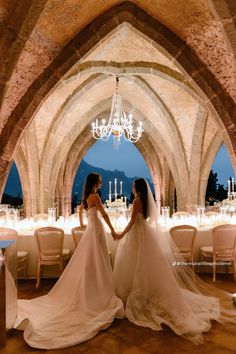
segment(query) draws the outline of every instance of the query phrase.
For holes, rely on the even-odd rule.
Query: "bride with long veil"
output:
[[[15,324],[15,328],[24,329],[24,338],[29,345],[36,348],[47,349],[55,349],[68,347],[88,340],[95,336],[100,330],[105,329],[113,322],[114,318],[124,318],[124,310],[122,301],[115,296],[113,285],[112,272],[104,229],[101,221],[98,215],[99,210],[113,234],[114,230],[110,222],[109,218],[102,205],[101,200],[97,193],[97,189],[101,187],[101,176],[96,174],[89,174],[86,181],[84,190],[83,205],[87,212],[87,216],[88,224],[83,236],[70,261],[60,278],[50,292],[46,295],[30,300],[18,300],[18,316]]]
[[[157,222],[158,218],[157,208],[150,189],[146,181],[141,178],[134,181],[133,190],[135,197],[130,221],[122,233],[115,238],[122,239],[119,244],[114,265],[114,279],[117,296],[123,300],[125,307],[125,314],[129,321],[141,326],[148,327],[154,330],[162,330],[162,324],[168,325],[176,334],[181,335],[191,340],[196,344],[203,343],[203,332],[207,332],[211,327],[211,320],[221,321],[231,321],[235,323],[236,319],[236,311],[232,308],[232,295],[212,287],[199,279],[189,267],[176,267],[176,261],[177,247],[169,236],[160,232]]]

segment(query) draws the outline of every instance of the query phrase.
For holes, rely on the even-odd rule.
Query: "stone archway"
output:
[[[47,136],[47,143],[44,147],[40,162],[41,169],[41,174],[39,178],[41,184],[39,196],[35,200],[40,201],[40,208],[37,212],[45,212],[49,206],[54,206],[55,192],[60,200],[61,210],[64,210],[63,203],[70,204],[72,186],[70,181],[65,182],[70,186],[65,190],[63,173],[65,166],[65,161],[69,161],[68,152],[65,151],[63,139],[58,146],[58,135],[60,132],[64,117],[62,113],[67,111],[66,105],[72,101],[72,105],[83,98],[83,94],[87,91],[86,87],[94,87],[101,84],[103,80],[107,80],[107,75],[101,74],[100,75],[94,74],[82,84],[83,89],[79,88],[75,91],[75,95],[78,91],[79,98],[74,99],[74,95],[70,95],[67,101],[60,107]],[[150,88],[146,83],[137,76],[134,80],[134,83],[141,88],[143,93],[152,101],[151,105],[161,109],[165,117],[169,133],[169,139],[175,141],[174,155],[170,153],[171,149],[166,144],[162,136],[158,134],[150,120],[149,124],[145,116],[140,118],[146,123],[147,131],[153,139],[152,134],[155,134],[155,136],[164,149],[164,154],[168,163],[165,169],[165,179],[164,188],[161,187],[161,194],[158,200],[162,200],[166,204],[170,204],[169,187],[169,165],[170,167],[178,193],[178,207],[181,209],[189,208],[198,203],[198,176],[196,184],[192,178],[190,178],[191,189],[189,185],[189,177],[182,173],[187,171],[187,164],[183,165],[185,158],[184,150],[182,146],[182,142],[176,125],[171,114],[165,106],[162,101]],[[85,111],[86,119],[81,116],[79,122],[75,121],[66,134],[70,136],[70,140],[73,141],[82,137],[81,132],[81,123],[85,127],[104,109],[108,108],[107,104],[109,100],[109,97],[103,108],[100,101],[97,109],[91,108],[91,112]],[[199,140],[206,124],[202,118],[206,112],[201,110],[198,115],[197,124],[194,130],[199,131],[196,136],[196,142],[193,142],[193,146],[191,156],[200,159],[201,155],[199,150],[202,144]],[[149,148],[149,154],[146,154],[145,158],[149,165],[151,166],[155,159]],[[194,169],[189,173],[196,179],[197,175]],[[140,113],[135,109],[134,114],[140,117]],[[32,140],[36,140],[33,135],[29,142],[31,146]],[[140,145],[140,150],[145,151],[145,147]],[[34,133],[34,128],[30,127],[30,132]],[[56,180],[61,179],[58,183],[56,189]],[[94,68],[90,67],[90,71],[94,72]],[[192,194],[186,194],[190,189]],[[35,210],[36,206],[28,209]],[[140,66],[139,68],[140,75],[142,72]],[[130,106],[126,109],[130,112]],[[61,192],[59,197],[58,189]],[[52,170],[50,166],[54,166]],[[157,146],[153,151],[156,151]],[[31,179],[36,181],[36,178]],[[184,185],[184,190],[181,186]],[[45,156],[46,160],[42,157]],[[53,146],[54,150],[51,150]]]
[[[72,190],[73,184],[77,169],[81,161],[89,147],[94,143],[94,139],[88,132],[88,127],[76,140],[70,150],[68,154],[66,159],[67,163],[62,165],[59,173],[56,187],[56,194],[55,192],[57,206],[59,211],[62,215],[70,213]],[[163,184],[163,176],[161,175],[162,167],[163,162],[161,163],[159,156],[162,156],[162,161],[163,157],[161,151],[159,151],[152,140],[148,134],[145,138],[145,144],[139,143],[135,145],[139,151],[143,156],[148,165],[150,173],[152,177],[156,197],[157,205],[160,206],[161,194],[162,192],[161,187]],[[61,193],[57,193],[58,189]],[[59,201],[58,199],[58,195],[60,195]]]
[[[57,128],[61,125],[56,121],[55,126],[55,131],[53,127],[49,130],[53,140],[48,136],[46,145],[44,151],[43,156],[45,156],[46,160],[42,159],[41,164],[42,165],[40,181],[42,182],[41,187],[40,198],[45,195],[44,201],[41,206],[41,211],[46,210],[49,205],[52,206],[54,198],[55,186],[61,166],[63,165],[63,161],[68,160],[67,154],[70,147],[67,143],[67,148],[63,147],[64,142],[62,141],[56,145],[56,140],[58,140]],[[162,108],[162,103],[158,101],[156,96],[153,92],[149,92],[149,88],[147,87],[146,95],[152,100],[152,105],[159,105],[166,117],[167,126],[171,137],[176,141],[175,151],[176,157],[180,157],[182,169],[178,168],[176,162],[173,158],[168,158],[168,151],[170,150],[164,140],[154,128],[153,122],[150,124],[149,129],[146,125],[147,130],[151,135],[155,133],[164,148],[165,145],[165,153],[166,157],[169,161],[170,166],[172,166],[172,172],[176,177],[175,179],[180,191],[180,195],[183,194],[180,181],[185,181],[185,185],[187,185],[188,178],[186,174],[184,174],[187,169],[183,164],[185,159],[182,145],[180,137],[179,137],[174,123],[170,113],[164,106]],[[82,116],[79,124],[75,123],[70,129],[67,134],[70,136],[70,141],[75,141],[76,137],[81,135],[82,121],[84,127],[90,123],[94,118],[103,108],[99,102],[98,111],[95,109],[91,109],[91,112],[85,112],[86,118]],[[88,83],[89,86],[93,86],[100,83],[96,76],[94,79],[96,80],[94,84]],[[146,159],[148,165],[153,158],[153,154],[152,157]],[[145,87],[145,83],[142,81],[142,91]],[[83,92],[86,92],[84,85],[83,87]],[[63,120],[63,117],[58,116],[61,120]],[[137,77],[137,84],[139,83],[139,79]],[[54,148],[53,152],[51,149],[52,145]],[[68,200],[68,191],[66,194]],[[106,103],[110,103],[108,99]],[[47,201],[50,195],[50,200]],[[144,116],[142,120],[146,119]],[[51,170],[50,166],[54,168]],[[135,115],[136,115],[136,111],[134,111]],[[50,182],[48,183],[48,178]],[[137,115],[139,115],[138,111]]]
[[[224,29],[225,35],[229,44],[231,47],[234,54],[234,58],[236,58],[236,43],[235,39],[236,17],[236,9],[234,1],[226,0],[208,0],[209,6],[211,9],[216,19],[221,22],[221,24]]]
[[[59,80],[72,66],[107,34],[123,22],[128,22],[138,30],[143,33],[159,46],[174,59],[176,64],[184,70],[187,76],[186,80],[190,82],[194,82],[205,96],[210,110],[214,109],[217,113],[222,121],[229,135],[234,152],[236,152],[236,143],[234,138],[235,130],[236,112],[234,102],[227,93],[223,90],[214,77],[203,63],[198,58],[187,45],[168,29],[135,5],[130,3],[124,3],[112,8],[95,20],[83,30],[79,34],[60,54],[34,82],[14,110],[11,116],[5,125],[1,133],[0,154],[0,164],[1,168],[0,179],[1,188],[3,189],[7,168],[17,142],[21,134],[32,117],[39,104]]]

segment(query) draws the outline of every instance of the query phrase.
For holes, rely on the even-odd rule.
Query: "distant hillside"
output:
[[[112,183],[112,193],[114,193],[114,179],[117,178],[117,192],[119,195],[120,189],[120,181],[124,182],[123,183],[122,188],[122,194],[127,196],[128,200],[132,190],[132,186],[134,179],[138,178],[143,176],[139,176],[131,178],[127,177],[123,171],[115,170],[113,171],[107,170],[93,166],[82,160],[77,171],[73,187],[72,195],[79,201],[81,200],[83,185],[86,178],[89,173],[93,172],[101,174],[103,182],[101,190],[102,199],[104,200],[108,199],[109,187],[109,181],[113,182]],[[153,192],[154,192],[153,184],[148,179],[148,181]]]
[[[81,199],[84,181],[89,173],[93,172],[101,174],[103,181],[101,192],[103,201],[104,200],[108,199],[109,187],[109,181],[112,181],[112,193],[114,193],[114,179],[117,178],[117,193],[120,194],[120,181],[124,182],[123,183],[122,188],[123,189],[122,194],[126,196],[129,200],[132,189],[132,184],[134,179],[143,176],[139,176],[131,178],[127,177],[123,171],[116,170],[112,171],[96,167],[89,164],[82,160],[77,171],[73,187],[72,193],[74,201],[77,204]],[[22,198],[22,190],[17,168],[13,161],[12,167],[9,174],[3,198],[2,203],[4,202],[15,205],[17,203],[21,203],[18,200]],[[152,183],[148,180],[148,181],[154,193],[154,189]],[[11,197],[14,197],[16,200],[13,204]]]

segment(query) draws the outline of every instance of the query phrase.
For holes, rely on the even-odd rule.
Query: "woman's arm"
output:
[[[100,198],[98,194],[95,194],[93,198],[94,198],[94,202],[96,206],[96,209],[99,210],[103,218],[109,227],[113,235],[114,232],[115,233],[114,229],[111,223],[108,215],[105,210],[103,206]]]
[[[86,226],[85,224],[84,226],[83,219],[83,211],[84,209],[83,202],[81,202],[79,210],[79,216],[80,226],[83,228],[87,227]]]
[[[140,208],[139,207],[138,202],[139,204],[138,200],[134,200],[131,214],[131,218],[129,222],[125,228],[122,233],[117,236],[116,239],[120,239],[124,237],[132,227],[135,221],[136,216]]]

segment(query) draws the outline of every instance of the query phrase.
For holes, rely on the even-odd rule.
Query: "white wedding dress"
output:
[[[65,348],[88,340],[95,336],[99,331],[105,329],[110,326],[114,318],[124,318],[124,310],[122,301],[115,296],[111,268],[107,246],[104,229],[95,207],[87,210],[88,225],[80,242],[65,270],[51,291],[45,296],[39,297],[32,300],[18,300],[18,316],[15,324],[15,328],[24,329],[24,338],[29,345],[36,348],[49,349]]]
[[[125,305],[125,314],[129,321],[141,326],[148,327],[154,330],[162,330],[161,324],[167,324],[177,335],[182,335],[198,344],[203,343],[203,338],[202,333],[208,331],[211,327],[210,319],[219,320],[220,316],[220,307],[218,299],[189,291],[180,287],[171,269],[173,265],[169,263],[167,258],[158,242],[158,238],[156,234],[156,229],[153,229],[140,213],[136,217],[135,222],[128,234],[120,241],[117,252],[114,267],[114,278],[117,296],[121,298]]]
[[[178,252],[177,248],[169,234],[161,232],[158,222],[158,211],[148,184],[147,183],[148,195],[147,207],[149,218],[145,220],[142,213],[138,213],[131,229],[120,242],[117,250],[114,267],[114,279],[117,296],[123,300],[125,307],[125,314],[129,321],[141,326],[148,327],[154,330],[162,330],[162,324],[169,326],[177,335],[181,335],[197,344],[203,343],[203,332],[207,332],[211,327],[211,320],[216,320],[223,323],[228,322],[236,323],[236,311],[232,304],[232,294],[216,288],[204,282],[194,274],[189,266],[178,267],[175,256]],[[185,260],[178,255],[178,261]]]

